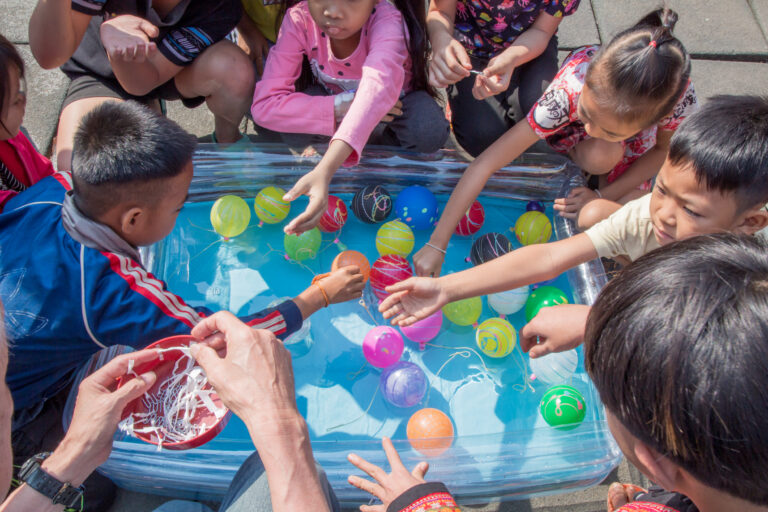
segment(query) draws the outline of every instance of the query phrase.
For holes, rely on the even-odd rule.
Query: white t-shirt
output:
[[[626,256],[633,261],[660,246],[654,234],[650,213],[650,206],[651,194],[649,193],[626,204],[606,219],[590,228],[584,232],[590,239],[600,257],[612,258],[618,256]]]

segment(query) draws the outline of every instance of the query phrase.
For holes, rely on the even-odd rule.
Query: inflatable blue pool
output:
[[[380,372],[366,363],[361,348],[363,336],[374,326],[383,323],[368,285],[362,304],[354,302],[329,307],[315,314],[289,343],[294,359],[298,407],[308,423],[316,460],[324,467],[340,501],[351,505],[369,501],[367,496],[346,483],[353,468],[345,458],[352,451],[380,465],[387,466],[379,439],[390,435],[408,466],[424,459],[406,441],[405,426],[411,414],[423,406],[441,409],[453,420],[456,436],[451,448],[431,461],[430,479],[444,481],[463,503],[522,498],[589,487],[601,481],[620,461],[620,452],[609,433],[598,397],[584,370],[580,348],[578,368],[566,383],[580,390],[586,401],[586,419],[576,428],[565,432],[548,426],[539,413],[539,403],[548,386],[539,380],[531,380],[528,358],[518,347],[504,359],[492,359],[478,352],[472,327],[458,327],[445,320],[441,332],[423,351],[408,340],[402,359],[419,364],[428,378],[428,391],[421,403],[404,410],[388,403],[378,390]],[[259,225],[255,214],[244,234],[225,242],[212,230],[209,215],[212,202],[225,193],[245,197],[251,207],[257,191],[271,184],[288,189],[297,178],[312,169],[318,160],[295,157],[280,146],[263,145],[246,151],[223,151],[213,146],[202,146],[195,157],[195,174],[188,201],[171,236],[143,252],[146,267],[191,304],[229,310],[241,315],[252,313],[283,297],[292,297],[308,286],[314,274],[327,272],[340,247],[333,234],[324,234],[319,256],[300,265],[284,258],[282,225]],[[112,455],[100,469],[122,487],[136,491],[211,500],[221,499],[240,464],[254,450],[244,425],[234,416],[222,433],[206,446],[185,452],[166,451],[127,437],[115,442]],[[573,166],[553,156],[532,155],[493,176],[480,199],[486,211],[486,225],[473,237],[453,237],[443,271],[456,272],[472,265],[466,261],[473,239],[489,231],[505,233],[519,246],[510,230],[530,199],[542,202],[559,238],[570,236],[575,226],[552,214],[552,200],[581,180]],[[383,184],[394,196],[406,186],[417,184],[430,188],[442,208],[466,165],[448,151],[429,159],[413,155],[381,151],[367,154],[358,167],[339,171],[330,190],[348,203],[355,191],[365,184]],[[595,260],[560,276],[553,283],[575,303],[591,303],[605,280],[601,264]],[[378,225],[363,224],[351,214],[337,241],[365,254],[372,264],[378,256],[374,242]],[[522,311],[506,318],[519,330],[526,323]],[[497,315],[484,299],[481,321]],[[416,231],[416,249],[428,239],[429,231]],[[304,209],[305,200],[294,202],[289,220]]]

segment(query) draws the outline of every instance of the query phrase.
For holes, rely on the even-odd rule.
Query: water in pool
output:
[[[448,414],[455,426],[456,438],[450,450],[432,461],[431,479],[442,479],[456,492],[469,498],[482,495],[517,496],[598,482],[616,461],[616,452],[610,448],[597,395],[584,372],[580,350],[577,372],[565,382],[579,390],[586,399],[586,418],[578,428],[565,432],[547,426],[539,412],[539,402],[549,386],[539,379],[531,380],[528,359],[518,346],[506,357],[498,360],[481,354],[475,344],[474,327],[459,327],[445,319],[440,334],[423,350],[406,339],[402,358],[423,368],[428,380],[428,391],[419,405],[402,409],[387,402],[378,390],[381,371],[366,363],[361,347],[364,336],[374,325],[386,323],[376,311],[375,299],[368,284],[364,298],[365,306],[356,302],[334,305],[311,316],[306,336],[292,339],[298,407],[308,422],[316,458],[327,469],[331,483],[343,499],[354,501],[361,496],[345,482],[353,468],[343,458],[350,450],[386,466],[379,442],[382,436],[393,437],[407,464],[423,459],[407,445],[405,430],[409,416],[422,407],[438,408]],[[209,215],[212,202],[186,204],[171,235],[156,248],[151,270],[190,304],[229,310],[242,316],[254,313],[279,299],[297,295],[309,285],[314,275],[328,271],[341,245],[364,253],[372,264],[378,256],[374,242],[379,225],[364,224],[350,212],[348,221],[339,234],[323,234],[322,250],[316,258],[299,264],[285,259],[282,228],[286,223],[259,226],[255,214],[246,232],[226,242],[212,230]],[[222,433],[204,448],[181,454],[167,454],[172,458],[187,457],[190,482],[177,486],[192,493],[193,482],[202,480],[195,467],[204,461],[211,478],[204,478],[197,494],[210,497],[221,496],[234,470],[252,448],[245,427],[235,416]],[[487,232],[504,232],[516,248],[520,246],[510,229],[525,210],[525,202],[491,197],[480,197],[487,217],[481,231],[470,237],[453,236],[442,272],[456,272],[472,266],[467,260],[473,240]],[[573,294],[565,274],[550,284],[563,290],[571,302]],[[523,310],[506,317],[518,331],[525,323]],[[428,240],[429,231],[416,231],[415,252]],[[288,220],[304,210],[306,200],[294,201]],[[481,321],[496,316],[484,296]],[[442,211],[448,196],[437,197]],[[348,205],[352,194],[338,194]],[[545,213],[552,219],[551,202]],[[122,450],[138,441],[122,443]],[[151,457],[146,447],[136,448]],[[221,455],[231,454],[225,465]]]

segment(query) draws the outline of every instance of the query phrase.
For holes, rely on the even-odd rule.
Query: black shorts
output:
[[[175,85],[174,79],[172,79],[143,96],[135,96],[128,93],[124,90],[117,80],[102,77],[97,75],[68,73],[66,75],[71,79],[62,108],[78,100],[97,97],[105,97],[126,100],[133,100],[143,103],[148,103],[154,100],[181,100],[184,105],[189,108],[194,108],[204,103],[205,98],[201,96],[192,98],[182,97]]]

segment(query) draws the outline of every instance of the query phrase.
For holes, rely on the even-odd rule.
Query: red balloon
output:
[[[389,254],[378,258],[374,263],[370,275],[371,286],[375,295],[381,300],[387,297],[389,293],[385,291],[386,287],[406,279],[412,276],[413,272],[410,265],[406,259],[399,255]]]
[[[328,207],[320,219],[317,227],[322,231],[327,233],[339,231],[346,222],[348,215],[347,207],[343,201],[338,197],[333,195],[328,195]]]
[[[334,271],[347,266],[357,266],[362,274],[364,279],[364,283],[368,281],[371,268],[368,259],[360,252],[353,250],[345,250],[337,255],[333,261],[331,266],[331,270]]]
[[[473,234],[480,230],[484,222],[485,216],[484,209],[482,205],[479,201],[475,200],[456,226],[456,234],[464,236],[472,235]]]

